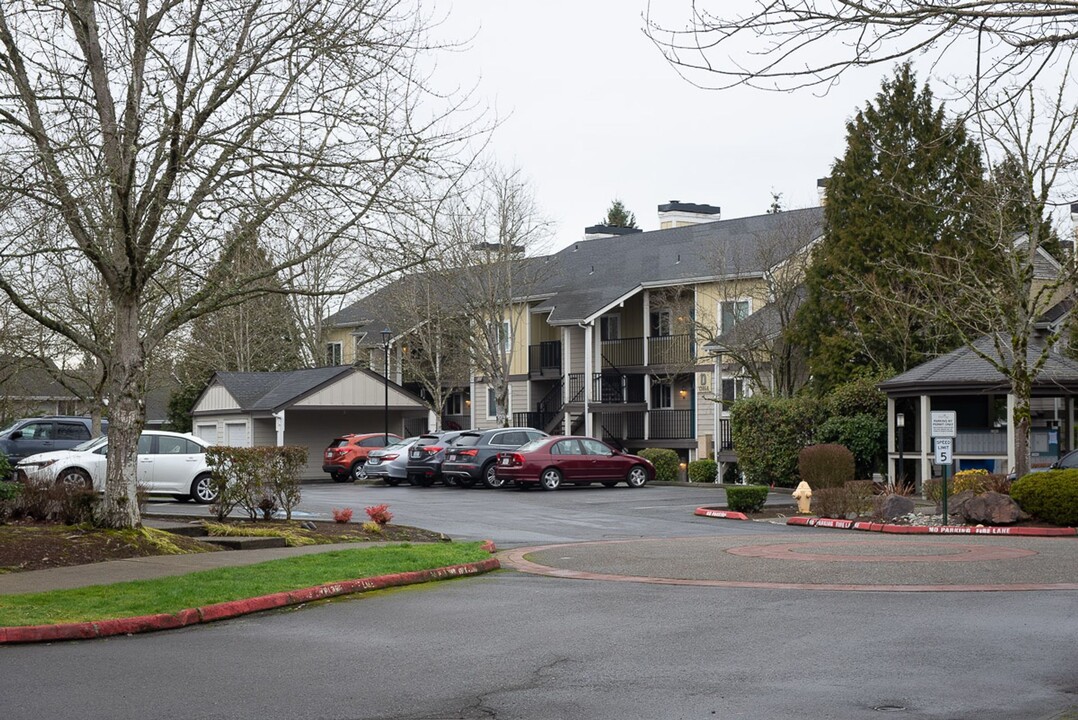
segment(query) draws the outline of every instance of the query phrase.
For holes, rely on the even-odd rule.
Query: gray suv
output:
[[[91,439],[91,419],[87,417],[67,416],[48,416],[39,418],[21,419],[0,431],[0,450],[6,457],[12,468],[19,461],[28,456],[44,452],[69,449]],[[103,431],[107,429],[107,422],[103,421],[102,426]]]

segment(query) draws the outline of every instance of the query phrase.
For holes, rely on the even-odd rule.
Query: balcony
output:
[[[606,366],[616,368],[644,365],[644,337],[636,338],[624,338],[613,340],[602,340],[601,345],[602,361]]]
[[[695,343],[692,334],[682,334],[680,335],[656,336],[648,338],[648,365],[670,365],[681,366],[695,364]]]
[[[658,440],[691,440],[695,438],[692,410],[625,410],[627,411],[603,412],[597,415],[596,426],[600,428],[605,438],[621,441]]]
[[[670,440],[689,439],[695,437],[693,411],[687,409],[681,410],[666,409],[662,410],[650,410],[649,415],[649,427],[648,438],[654,440]]]
[[[562,364],[562,345],[560,341],[545,341],[535,345],[529,345],[529,378],[560,377]]]
[[[626,375],[616,372],[608,372],[604,373],[594,373],[590,400],[594,403],[610,404],[641,403],[645,402],[643,377]]]

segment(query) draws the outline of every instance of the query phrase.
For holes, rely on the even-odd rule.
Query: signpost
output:
[[[948,487],[949,473],[953,460],[953,441],[956,436],[956,411],[932,411],[930,420],[935,456],[935,463],[941,466],[942,470],[941,495],[941,501],[943,524],[947,524],[949,520],[948,507]]]

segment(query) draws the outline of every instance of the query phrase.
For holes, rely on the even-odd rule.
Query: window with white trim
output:
[[[666,337],[672,335],[672,326],[673,318],[671,309],[662,309],[650,313],[650,335],[653,337]]]
[[[651,391],[651,407],[654,409],[669,409],[673,407],[673,391],[672,384],[668,382],[657,382],[652,384]]]
[[[749,315],[751,310],[750,300],[725,301],[720,302],[719,313],[721,325],[719,329],[720,333],[724,333],[730,330],[739,322]]]
[[[723,403],[731,403],[745,396],[745,378],[722,378],[722,399]]]
[[[604,341],[620,340],[620,314],[608,314],[600,317],[600,339]]]
[[[342,354],[342,342],[330,342],[326,344],[326,366],[334,366],[341,365],[343,361]]]

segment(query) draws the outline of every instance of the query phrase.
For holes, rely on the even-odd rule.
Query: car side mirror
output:
[[[17,440],[23,438],[23,431],[19,430],[12,433],[8,438],[12,440]]]

